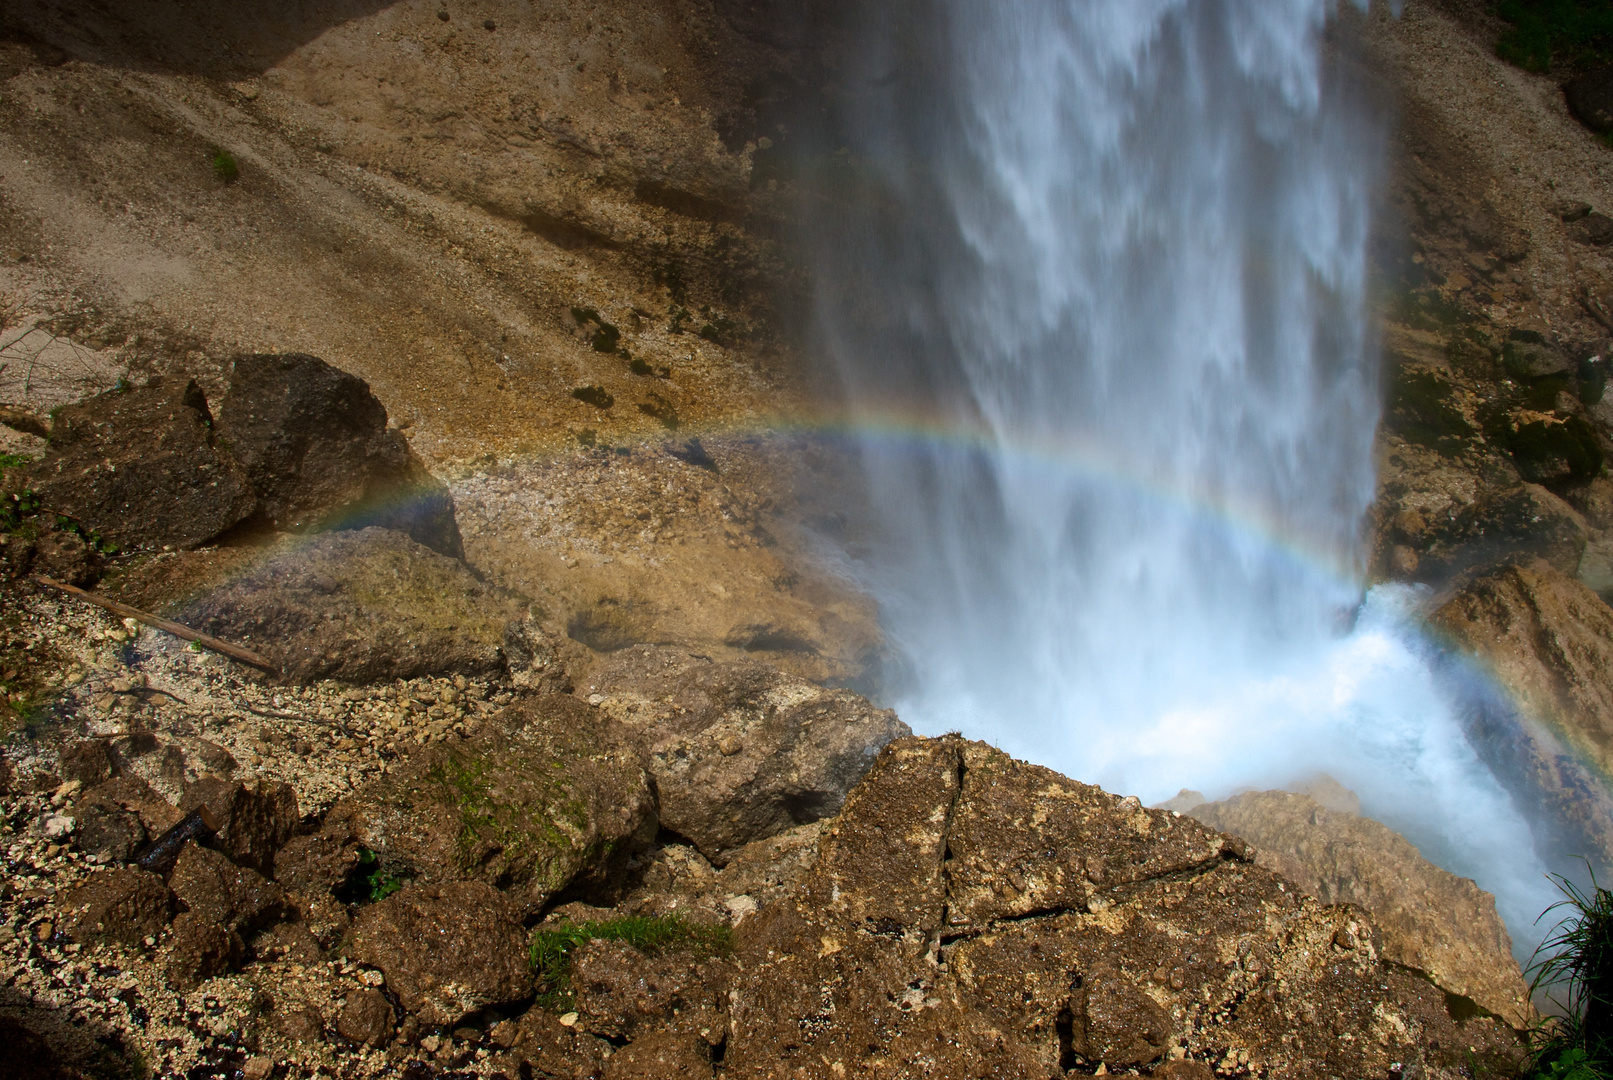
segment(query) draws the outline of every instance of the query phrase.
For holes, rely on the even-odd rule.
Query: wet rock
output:
[[[290,909],[285,893],[277,884],[266,880],[254,870],[236,865],[219,852],[189,842],[181,852],[168,881],[169,887],[186,909],[212,922],[244,934],[286,914]]]
[[[364,989],[349,994],[346,1004],[338,1015],[336,1029],[343,1037],[354,1043],[376,1047],[384,1046],[391,1038],[394,1026],[394,1013],[391,1005],[378,990]]]
[[[103,783],[110,779],[113,772],[112,763],[105,741],[97,739],[75,740],[66,746],[59,755],[58,773],[67,781],[77,781],[87,789]]]
[[[178,609],[175,617],[205,632],[250,646],[268,656],[288,679],[304,683],[327,678],[362,683],[440,673],[482,674],[502,669],[505,625],[519,613],[515,603],[484,586],[462,563],[432,551],[393,529],[368,528],[325,535],[290,547]]]
[[[1541,559],[1521,565],[1509,565],[1472,580],[1434,614],[1431,621],[1458,650],[1478,658],[1481,668],[1462,663],[1459,654],[1449,660],[1450,677],[1463,698],[1470,741],[1536,822],[1555,822],[1555,833],[1540,837],[1544,848],[1562,857],[1589,855],[1600,865],[1613,861],[1613,802],[1600,778],[1613,768],[1613,610],[1586,586]]]
[[[292,837],[275,856],[275,880],[290,889],[315,894],[328,893],[344,882],[359,863],[361,846],[355,837],[329,833]]]
[[[1323,907],[1247,859],[1244,846],[1189,819],[1149,810],[973,743],[951,738],[893,742],[824,833],[818,861],[798,891],[740,925],[723,1072],[734,1077],[775,1076],[782,1062],[798,1077],[837,1077],[856,1067],[900,1074],[1041,1076],[1093,1070],[1096,1055],[1149,1068],[1158,1059],[1182,1057],[1273,1077],[1381,1075],[1416,1054],[1431,1075],[1449,1075],[1470,1060],[1516,1069],[1520,1056],[1516,1034],[1493,1019],[1471,1019],[1458,1028],[1432,986],[1422,995],[1381,963],[1370,923],[1347,907]]]
[[[1538,484],[1523,484],[1481,497],[1431,534],[1429,546],[1419,560],[1416,577],[1425,581],[1443,581],[1460,572],[1518,560],[1541,558],[1567,574],[1576,572],[1589,536],[1589,528],[1584,518],[1568,504]]]
[[[140,943],[145,937],[159,935],[172,917],[174,897],[160,877],[138,869],[121,868],[95,874],[67,895],[62,905],[64,930],[71,939],[82,944],[98,940],[109,940],[131,945]]]
[[[243,355],[234,361],[218,429],[259,499],[263,516],[277,530],[297,532],[376,526],[398,530],[426,547],[458,560],[464,556],[451,496],[412,453],[402,433],[388,429],[386,411],[365,382],[311,355]]]
[[[634,1039],[646,1031],[666,1029],[698,1036],[719,1043],[727,1029],[726,1004],[726,967],[675,953],[649,957],[622,942],[592,941],[573,953],[572,982],[581,1029],[608,1039]]]
[[[214,845],[234,863],[254,869],[267,876],[273,876],[275,852],[291,837],[300,819],[295,791],[289,784],[260,780],[244,783],[207,775],[186,788],[180,809],[187,812],[204,804],[219,825]]]
[[[517,1001],[533,993],[520,907],[485,882],[452,882],[441,884],[415,884],[358,912],[346,944],[346,952],[358,961],[380,969],[404,1007],[426,1025],[453,1025],[477,1010]]]
[[[490,721],[476,737],[440,744],[411,756],[394,773],[335,805],[326,817],[325,833],[354,837],[381,857],[383,868],[440,883],[469,877],[505,888],[526,914],[536,914],[550,897],[566,887],[580,895],[609,895],[619,884],[630,860],[653,840],[657,826],[655,791],[626,730],[599,712],[565,695],[519,700]]]
[[[201,913],[188,911],[175,918],[168,943],[165,973],[170,984],[177,989],[187,990],[212,977],[234,971],[244,959],[246,951],[243,940],[235,930],[218,924]]]
[[[42,532],[33,542],[32,571],[82,588],[93,584],[99,575],[102,563],[99,553],[87,544],[84,539],[75,533],[60,529],[52,529]]]
[[[713,1074],[710,1050],[704,1041],[693,1035],[667,1031],[655,1033],[629,1044],[607,1061],[604,1073],[605,1080],[709,1080]]]
[[[1512,942],[1496,911],[1494,898],[1472,882],[1431,865],[1409,842],[1385,826],[1351,812],[1325,808],[1304,795],[1267,791],[1242,793],[1222,802],[1203,804],[1185,812],[1214,829],[1237,834],[1256,846],[1258,861],[1327,904],[1348,903],[1364,909],[1381,931],[1382,954],[1386,959],[1422,971],[1444,989],[1465,996],[1521,1030],[1532,1020],[1528,989],[1512,953]]]
[[[218,446],[205,396],[193,381],[156,380],[144,387],[115,390],[61,409],[56,415],[48,452],[42,461],[20,472],[20,486],[34,488],[45,507],[71,516],[125,546],[196,548],[248,519],[257,502],[244,475]]]
[[[674,648],[641,645],[620,651],[589,677],[589,684],[604,695],[603,709],[643,735],[660,796],[662,824],[688,839],[716,864],[744,844],[835,813],[884,745],[911,732],[890,710],[881,710],[849,691],[822,688],[758,662],[711,663]]]

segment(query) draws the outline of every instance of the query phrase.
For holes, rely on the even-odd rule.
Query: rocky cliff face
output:
[[[1209,829],[956,739],[912,740],[898,718],[853,691],[877,686],[881,643],[870,600],[812,556],[803,526],[856,543],[821,491],[855,485],[842,457],[815,440],[752,437],[772,418],[806,413],[790,332],[802,289],[782,238],[803,116],[836,79],[834,4],[611,0],[588,4],[352,2],[288,9],[39,4],[0,14],[0,448],[37,459],[6,468],[8,532],[0,660],[17,734],[0,757],[10,883],[0,893],[0,946],[16,974],[0,1003],[5,1042],[38,1075],[113,1074],[140,1056],[158,1070],[260,1079],[308,1067],[361,1076],[1067,1075],[1500,1076],[1515,1074],[1526,1007],[1492,903],[1373,822],[1284,795],[1248,795],[1197,810]],[[1373,572],[1439,589],[1438,624],[1521,695],[1475,706],[1474,732],[1520,797],[1563,826],[1553,851],[1613,851],[1603,782],[1613,487],[1598,474],[1612,420],[1602,402],[1609,152],[1570,118],[1555,84],[1493,59],[1494,26],[1467,6],[1425,1],[1357,26],[1402,119],[1382,262],[1387,370]],[[24,575],[45,570],[264,650],[279,670],[272,681],[32,588]],[[148,843],[203,806],[218,830],[162,868],[130,865]],[[317,373],[326,414],[261,385],[280,370]]]

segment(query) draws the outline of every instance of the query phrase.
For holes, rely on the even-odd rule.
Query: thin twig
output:
[[[121,616],[131,618],[239,661],[272,673],[278,673],[278,669],[270,660],[251,650],[196,631],[179,623],[152,614],[122,603],[44,576],[40,576],[35,579],[42,584],[77,596],[89,602]]]

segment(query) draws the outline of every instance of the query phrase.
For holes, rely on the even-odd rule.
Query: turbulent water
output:
[[[1360,793],[1365,812],[1405,832],[1429,857],[1493,890],[1521,945],[1548,896],[1525,824],[1465,740],[1407,616],[1416,597],[1391,587],[1362,593],[1361,525],[1374,491],[1371,451],[1379,398],[1366,286],[1369,236],[1385,122],[1339,72],[1327,0],[931,0],[889,8],[862,29],[862,66],[844,73],[843,149],[826,179],[818,229],[819,327],[860,439],[881,539],[867,563],[903,667],[891,684],[901,715],[922,732],[957,729],[1080,778],[1156,802],[1193,787],[1216,799],[1243,787],[1287,786],[1323,770]]]

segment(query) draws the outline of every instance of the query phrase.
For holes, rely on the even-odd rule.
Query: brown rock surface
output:
[[[644,738],[659,792],[662,825],[687,838],[710,859],[721,863],[729,852],[755,840],[834,814],[883,746],[911,731],[891,712],[847,691],[821,688],[757,662],[714,663],[680,649],[641,645],[618,652],[589,674],[589,686],[603,694],[602,709]]]
[[[373,989],[363,989],[351,994],[337,1019],[336,1026],[339,1033],[345,1038],[355,1043],[376,1047],[384,1045],[391,1037],[394,1027],[394,1011],[384,995]]]
[[[75,941],[83,944],[100,938],[134,945],[146,937],[160,934],[173,914],[173,895],[160,877],[135,868],[119,868],[94,875],[64,898],[62,905],[64,930]]]
[[[632,1039],[642,1032],[665,1029],[696,1036],[713,1045],[722,1042],[727,1032],[727,971],[723,964],[701,962],[676,953],[650,957],[621,942],[593,941],[578,949],[573,958],[571,975],[581,1029],[602,1037]]]
[[[245,957],[245,944],[237,931],[213,921],[205,915],[194,911],[186,911],[175,918],[166,948],[166,975],[171,985],[180,990],[189,990],[207,979],[233,971]]]
[[[246,481],[227,454],[218,449],[206,398],[194,382],[168,379],[137,387],[111,391],[59,411],[46,458],[23,472],[20,483],[35,490],[46,507],[77,518],[123,545],[198,547],[249,517],[256,501]]]
[[[1542,560],[1506,566],[1470,581],[1433,614],[1431,623],[1461,649],[1477,657],[1482,670],[1470,673],[1470,734],[1481,754],[1539,822],[1556,824],[1546,846],[1564,855],[1588,854],[1599,863],[1613,862],[1613,801],[1601,779],[1613,771],[1613,610],[1589,588]],[[1491,680],[1505,691],[1500,693],[1484,684]]]
[[[387,412],[364,381],[310,355],[293,354],[237,356],[229,374],[229,389],[220,407],[219,436],[258,497],[260,513],[277,530],[299,532],[372,526],[394,529],[447,557],[464,557],[452,500],[445,486],[428,473],[400,432],[387,429]]]
[[[630,1044],[608,1060],[604,1073],[605,1080],[708,1080],[713,1074],[709,1048],[696,1036],[668,1031],[653,1034]]]
[[[359,912],[345,946],[350,957],[383,971],[388,987],[422,1024],[451,1026],[467,1015],[490,1006],[515,1002],[533,993],[520,907],[485,882],[452,882],[443,884],[415,884]]]
[[[344,882],[360,860],[359,844],[355,837],[326,832],[294,837],[285,844],[275,856],[275,880],[289,889],[315,894],[328,893]]]
[[[204,595],[177,607],[174,617],[205,632],[258,649],[276,663],[286,677],[302,683],[330,677],[357,684],[447,671],[469,675],[500,670],[505,625],[520,613],[516,602],[483,585],[462,563],[424,547],[397,531],[374,527],[328,534],[280,549],[244,573],[223,580]]]
[[[1235,834],[1255,845],[1256,861],[1327,904],[1351,903],[1367,913],[1382,933],[1383,958],[1422,971],[1444,989],[1467,997],[1522,1030],[1532,1019],[1528,988],[1512,954],[1512,942],[1496,911],[1494,898],[1470,881],[1443,870],[1424,859],[1414,846],[1385,825],[1352,813],[1325,808],[1309,797],[1278,791],[1242,793],[1224,801],[1199,805],[1185,812],[1215,830]]]
[[[474,738],[442,744],[409,757],[394,773],[335,805],[327,816],[324,832],[354,838],[379,854],[384,867],[437,883],[469,878],[494,883],[507,891],[524,913],[535,914],[551,896],[567,886],[582,893],[607,893],[616,886],[629,860],[653,840],[657,826],[655,791],[626,730],[602,713],[565,695],[520,700],[499,714]]]
[[[169,887],[187,910],[208,921],[243,934],[287,913],[289,905],[281,886],[265,879],[254,870],[237,865],[217,851],[192,843],[185,844],[168,879]]]
[[[899,741],[889,746],[824,835],[819,861],[797,893],[740,925],[724,1071],[733,1076],[835,1077],[873,1069],[941,1076],[1053,1076],[1074,1068],[1188,1057],[1220,1070],[1244,1068],[1273,1078],[1388,1074],[1391,1064],[1415,1061],[1431,1076],[1455,1076],[1455,1069],[1512,1070],[1520,1056],[1514,1033],[1492,1020],[1475,1019],[1457,1027],[1436,990],[1385,967],[1373,944],[1375,929],[1354,909],[1322,906],[1240,855],[1243,846],[1192,821],[1141,806],[1012,759],[984,745],[949,739]]]
[[[300,819],[295,791],[289,784],[260,780],[248,782],[230,781],[214,776],[204,776],[186,788],[180,809],[187,812],[205,804],[219,827],[214,843],[229,860],[269,876],[273,875],[275,853],[290,838]]]

